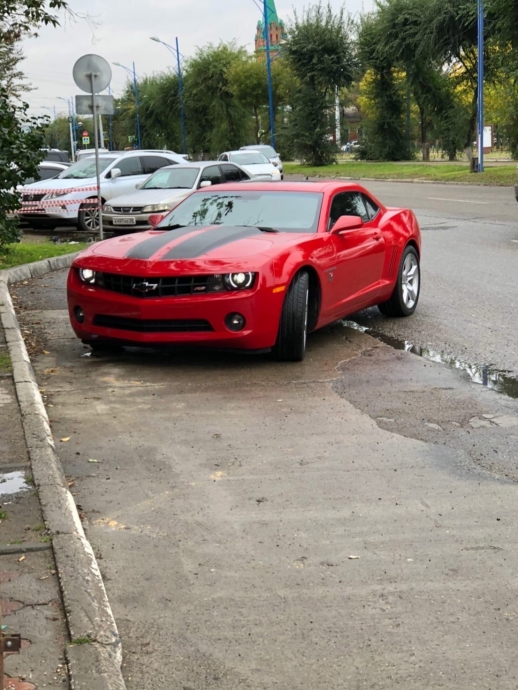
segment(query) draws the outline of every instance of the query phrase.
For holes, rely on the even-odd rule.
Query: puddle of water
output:
[[[429,361],[446,365],[467,374],[474,383],[484,386],[513,398],[518,398],[518,379],[509,375],[509,373],[489,365],[476,365],[433,350],[429,348],[419,346],[407,341],[400,340],[396,338],[362,326],[353,321],[343,320],[343,325],[368,334],[395,349],[411,352]]]
[[[0,495],[13,495],[30,489],[30,487],[26,480],[24,471],[15,471],[0,475]]]

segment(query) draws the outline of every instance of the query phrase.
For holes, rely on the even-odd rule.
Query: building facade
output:
[[[283,20],[279,19],[276,8],[275,0],[266,0],[267,13],[268,33],[269,41],[271,50],[278,50],[281,44],[287,37]],[[255,41],[255,46],[256,54],[260,57],[265,55],[266,47],[265,23],[263,19],[257,23]],[[263,4],[261,0],[261,5]]]

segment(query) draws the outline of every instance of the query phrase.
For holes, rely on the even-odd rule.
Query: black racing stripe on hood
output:
[[[208,253],[215,249],[242,239],[256,235],[261,234],[261,232],[258,228],[241,226],[224,226],[203,232],[177,245],[161,257],[161,260],[188,259],[196,258]]]
[[[142,259],[146,260],[151,258],[155,253],[178,238],[188,235],[199,229],[194,226],[186,227],[168,231],[143,241],[131,249],[125,256],[125,258],[132,259]]]

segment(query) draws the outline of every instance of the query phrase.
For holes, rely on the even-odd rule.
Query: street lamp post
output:
[[[477,0],[478,18],[478,172],[484,172],[483,152],[484,144],[483,138],[484,132],[484,15],[483,0]]]
[[[176,48],[168,44],[156,37],[151,37],[151,40],[162,44],[177,58],[177,67],[178,83],[180,103],[181,123],[183,153],[187,154],[186,134],[185,117],[182,74],[181,69],[180,61],[179,42],[177,36],[175,40],[176,44]]]
[[[73,161],[75,157],[75,151],[74,122],[73,99],[66,99],[63,97],[55,97],[58,99],[66,102],[68,106],[69,116],[70,141],[71,147],[71,157]]]
[[[268,81],[269,108],[270,118],[270,127],[271,145],[275,150],[275,126],[274,113],[273,94],[272,81],[271,66],[270,45],[269,34],[268,11],[268,7],[267,0],[263,0],[264,16],[264,25],[266,54],[266,61]]]
[[[122,68],[133,78],[133,86],[135,102],[136,114],[136,121],[137,139],[138,149],[141,149],[141,129],[139,111],[138,89],[136,71],[134,61],[131,69],[115,61],[113,64]]]

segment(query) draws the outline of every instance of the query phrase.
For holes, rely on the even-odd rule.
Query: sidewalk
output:
[[[29,462],[13,378],[6,360],[7,351],[3,329],[0,325],[0,361],[4,366],[0,367],[0,412],[2,432],[0,438],[0,591],[4,632],[21,634],[23,640],[21,654],[5,657],[5,688],[9,690],[30,690],[42,688],[59,688],[67,690],[70,686],[64,652],[68,634],[53,554],[51,538],[46,531],[37,495],[32,483]]]

